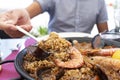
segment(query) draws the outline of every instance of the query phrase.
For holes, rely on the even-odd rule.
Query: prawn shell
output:
[[[54,60],[55,64],[59,67],[66,68],[77,68],[81,67],[84,63],[83,57],[81,53],[74,47],[73,46],[70,50],[70,54],[69,52],[71,59],[68,61],[64,62],[58,59],[56,59]]]

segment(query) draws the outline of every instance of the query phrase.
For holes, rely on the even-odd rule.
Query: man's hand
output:
[[[14,37],[22,37],[24,34],[20,32],[16,29],[16,25],[20,26],[24,29],[29,32],[32,28],[30,21],[30,18],[28,12],[24,9],[17,9],[13,10],[0,14],[0,29],[5,31],[9,36]]]

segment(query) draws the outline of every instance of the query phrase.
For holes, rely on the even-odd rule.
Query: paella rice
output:
[[[45,50],[45,51],[52,52],[48,57],[42,60],[41,60],[29,53],[26,54],[24,58],[23,66],[26,71],[32,77],[36,80],[38,80],[42,78],[42,80],[120,80],[120,71],[116,72],[112,69],[110,71],[108,67],[103,61],[104,66],[99,66],[97,65],[102,65],[102,63],[98,63],[101,61],[93,57],[97,55],[85,55],[90,53],[91,54],[95,53],[92,48],[90,43],[85,42],[77,43],[79,42],[74,42],[74,45],[67,40],[58,36],[58,34],[57,34],[53,32],[53,34],[52,32],[47,40],[40,41],[38,47],[39,47]],[[77,54],[79,54],[82,55],[84,63],[81,66],[77,67],[70,68],[62,67],[58,65],[56,65],[55,60],[58,59],[64,63],[67,62],[71,61],[73,58],[71,56],[71,52],[70,50],[73,46],[77,48],[78,52],[79,51],[81,52]],[[103,56],[109,58],[112,60],[110,56],[110,55],[108,56]],[[100,71],[101,69],[101,73],[99,74],[98,68]],[[83,49],[85,54],[82,53]],[[112,48],[112,46],[109,46],[109,48]],[[90,50],[89,52],[84,50]],[[107,76],[107,78],[101,78],[104,77]],[[100,49],[96,50],[99,51],[99,50]],[[108,65],[110,65],[109,62]],[[101,54],[100,56],[102,57]],[[77,59],[80,60],[82,59]],[[97,75],[97,79],[96,77]],[[106,49],[106,46],[105,47]],[[68,65],[69,67],[69,64]]]

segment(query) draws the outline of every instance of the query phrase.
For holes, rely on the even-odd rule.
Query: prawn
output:
[[[113,54],[116,50],[120,50],[120,48],[112,48],[100,49],[102,48],[97,49],[93,49],[91,48],[91,44],[87,43],[83,42],[85,43],[80,43],[76,40],[74,40],[73,43],[74,47],[80,51],[82,55],[92,55],[105,56],[112,56]]]
[[[95,63],[103,66],[107,68],[110,68],[116,70],[120,70],[120,60],[111,58],[109,57],[95,56],[90,58],[92,59],[91,60],[95,62]]]
[[[120,48],[111,48],[109,49],[79,49],[80,52],[84,55],[92,55],[105,56],[112,56],[113,54],[116,50],[120,50]]]
[[[70,50],[70,56],[71,60],[64,62],[58,59],[55,59],[55,64],[60,67],[65,68],[78,68],[82,66],[84,64],[83,57],[79,51],[80,50],[78,50],[74,47],[73,46]]]
[[[108,49],[100,49],[100,50],[97,54],[101,55],[102,56],[112,56],[115,51],[120,50],[120,48],[112,48]]]

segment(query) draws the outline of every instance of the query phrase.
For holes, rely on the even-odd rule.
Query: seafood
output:
[[[99,48],[100,49],[94,49],[92,48],[90,43],[84,42],[80,43],[76,40],[73,41],[73,46],[80,51],[82,55],[93,55],[106,56],[112,56],[113,54],[116,50],[120,50],[120,48],[114,48],[111,46],[108,47],[103,49]]]
[[[105,56],[112,56],[113,54],[116,50],[120,50],[120,48],[112,48],[108,49],[77,49],[82,53],[80,54],[87,55],[92,55]]]
[[[70,51],[70,54],[71,60],[64,62],[58,59],[55,59],[55,64],[60,67],[67,68],[77,68],[81,67],[84,63],[83,58],[81,54],[76,48],[72,47]]]
[[[104,57],[100,56],[96,56],[91,58],[94,62],[98,64],[98,63],[106,67],[108,66],[109,68],[112,67],[110,68],[117,70],[115,69],[120,70],[120,60],[111,58],[112,57]]]
[[[109,49],[100,49],[100,50],[97,54],[101,55],[102,56],[112,56],[113,54],[116,50],[120,50],[120,48],[111,48]]]
[[[102,70],[102,72],[103,70],[108,77],[108,80],[120,80],[120,60],[111,58],[112,57],[110,57],[96,56],[95,57],[91,57],[91,59],[95,64],[99,65],[99,66]]]
[[[80,49],[81,53],[84,54],[99,55],[100,56],[112,56],[113,54],[116,50],[120,50],[120,48],[111,48],[109,49],[88,49],[84,50]]]
[[[120,49],[120,48],[115,48],[115,46],[107,46],[107,45],[102,49],[93,49],[90,42],[84,42],[84,39],[81,43],[81,39],[79,42],[76,40],[73,41],[73,44],[69,43],[71,42],[71,39],[69,40],[64,39],[60,37],[55,33],[51,33],[48,39],[40,41],[37,47],[37,48],[41,48],[46,51],[49,52],[51,52],[49,56],[43,58],[38,58],[38,56],[33,55],[35,53],[27,51],[28,52],[24,57],[23,68],[24,66],[25,71],[27,71],[31,77],[35,78],[35,80],[120,80],[120,60],[115,59],[111,58],[112,55],[115,51]],[[39,50],[38,53],[41,53]],[[30,53],[31,55],[29,55]]]

